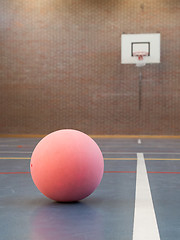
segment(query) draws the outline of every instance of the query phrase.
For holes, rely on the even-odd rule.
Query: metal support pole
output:
[[[142,73],[140,70],[139,75],[139,110],[141,110],[142,100]]]

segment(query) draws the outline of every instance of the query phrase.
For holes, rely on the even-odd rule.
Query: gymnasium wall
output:
[[[180,0],[174,0],[46,0],[0,0],[0,133],[27,134],[46,134],[57,129],[68,128],[78,129],[89,134],[145,134],[180,135]],[[133,65],[121,65],[121,33],[161,33],[161,63],[148,65],[140,69]],[[139,96],[139,71],[142,71],[142,79],[141,100]]]

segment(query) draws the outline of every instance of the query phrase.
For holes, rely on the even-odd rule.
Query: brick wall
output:
[[[180,0],[59,0],[35,0],[27,1],[21,0],[9,1],[0,0],[0,116],[0,133],[32,133],[45,134],[58,129],[67,128],[75,128],[90,134],[180,134],[180,29]],[[142,83],[141,108],[139,110],[139,69],[132,65],[121,65],[121,33],[155,33],[161,33],[161,64],[148,65],[141,69],[143,78]]]

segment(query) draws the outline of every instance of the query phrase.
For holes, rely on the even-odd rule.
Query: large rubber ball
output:
[[[33,180],[39,191],[49,198],[56,201],[63,202],[68,202],[77,201],[85,198],[91,194],[98,186],[102,180],[104,169],[104,162],[102,152],[94,140],[87,135],[77,130],[65,129],[66,130],[61,130],[51,133],[45,137],[38,143],[33,152],[30,165],[31,175]]]

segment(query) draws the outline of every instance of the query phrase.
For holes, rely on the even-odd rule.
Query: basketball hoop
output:
[[[133,56],[138,58],[138,62],[136,64],[137,67],[140,67],[145,66],[146,63],[141,61],[145,60],[144,59],[144,57],[148,56],[148,52],[135,52],[134,51]]]

